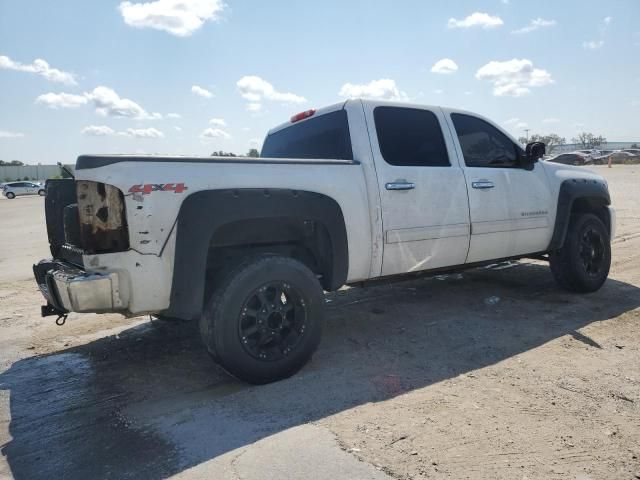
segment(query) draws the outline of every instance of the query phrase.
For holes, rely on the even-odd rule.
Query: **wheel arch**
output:
[[[201,191],[188,196],[181,206],[177,221],[175,256],[169,309],[165,313],[173,317],[188,319],[197,318],[201,313],[205,295],[208,268],[220,268],[227,256],[231,262],[249,254],[264,253],[276,253],[297,258],[319,275],[324,289],[335,290],[346,282],[348,270],[348,249],[346,228],[341,208],[335,200],[325,195],[313,192],[285,189],[227,189]]]
[[[559,189],[558,202],[553,235],[548,248],[549,251],[559,249],[564,244],[572,214],[579,212],[586,212],[593,213],[601,219],[610,234],[612,229],[610,214],[607,207],[611,204],[610,195],[606,185],[602,180],[586,179],[573,179],[563,181]]]

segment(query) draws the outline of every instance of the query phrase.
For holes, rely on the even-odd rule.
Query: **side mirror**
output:
[[[544,156],[546,152],[546,147],[544,143],[540,142],[531,142],[526,145],[526,155],[528,163],[533,163]]]
[[[536,161],[544,156],[546,149],[545,144],[541,142],[531,142],[526,145],[525,156],[522,160],[522,165],[525,169],[529,170],[533,170]]]

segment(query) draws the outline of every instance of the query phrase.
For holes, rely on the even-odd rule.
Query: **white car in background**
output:
[[[1,186],[2,195],[8,199],[12,199],[21,195],[36,195],[45,196],[45,187],[41,184],[29,181],[18,181],[16,182],[12,182],[6,183]]]

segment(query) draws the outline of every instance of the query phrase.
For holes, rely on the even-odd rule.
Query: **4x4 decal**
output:
[[[175,193],[182,193],[189,188],[187,188],[184,183],[168,183],[164,184],[142,184],[134,185],[129,189],[129,193],[141,193],[145,195],[155,191],[172,191]]]

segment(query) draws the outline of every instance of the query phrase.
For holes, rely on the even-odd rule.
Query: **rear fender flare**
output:
[[[313,192],[284,189],[226,189],[201,191],[189,195],[181,205],[177,221],[175,256],[170,303],[167,314],[173,317],[188,319],[197,318],[201,312],[204,298],[206,263],[210,243],[217,230],[226,225],[245,220],[288,217],[304,221],[318,222],[326,228],[331,242],[331,273],[325,284],[325,288],[332,290],[337,289],[346,282],[348,270],[348,249],[346,228],[341,208],[336,201],[325,195]]]

